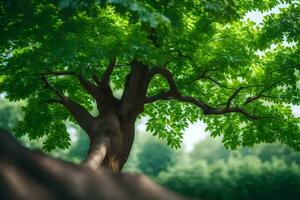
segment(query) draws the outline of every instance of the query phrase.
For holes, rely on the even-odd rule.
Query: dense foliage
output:
[[[12,101],[27,99],[27,104],[23,109],[25,116],[23,121],[19,123],[15,131],[18,137],[27,134],[31,140],[46,136],[44,148],[49,151],[56,148],[67,148],[70,144],[70,135],[66,132],[65,121],[76,121],[66,109],[55,103],[57,94],[64,95],[80,104],[91,112],[94,100],[81,86],[76,78],[71,75],[81,76],[92,82],[96,76],[101,75],[110,61],[116,58],[117,62],[110,79],[110,84],[114,91],[126,89],[125,78],[129,72],[132,61],[137,61],[153,70],[154,76],[149,85],[143,115],[148,117],[147,127],[153,134],[166,139],[171,146],[179,148],[183,130],[189,123],[202,119],[213,136],[223,135],[223,142],[228,147],[234,148],[240,145],[251,145],[262,142],[274,142],[279,141],[299,150],[300,140],[299,119],[294,117],[291,111],[291,105],[300,105],[298,84],[299,80],[299,46],[300,8],[298,0],[265,0],[261,1],[251,0],[193,0],[189,1],[175,0],[144,1],[132,0],[116,1],[44,0],[40,1],[28,0],[3,0],[0,4],[0,73],[1,77],[0,90]],[[250,21],[242,20],[246,13],[253,10],[265,12],[282,3],[287,4],[280,12],[267,15],[262,24],[257,25]],[[294,44],[286,46],[284,40]],[[258,50],[264,54],[258,56]]]

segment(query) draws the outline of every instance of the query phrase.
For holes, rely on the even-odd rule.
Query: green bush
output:
[[[190,165],[184,165],[178,164],[167,171],[160,174],[157,180],[163,185],[175,191],[188,196],[199,198],[215,200],[230,200],[241,199],[258,200],[269,199],[276,200],[295,199],[300,199],[300,166],[295,164],[288,165],[281,160],[275,159],[269,162],[263,162],[255,156],[247,156],[241,158],[231,157],[226,161],[219,161],[209,164],[205,161],[197,161]]]
[[[148,175],[157,182],[170,189],[187,196],[209,200],[262,200],[266,199],[271,200],[286,200],[300,199],[300,153],[280,144],[263,144],[257,145],[253,148],[243,148],[236,150],[228,150],[223,147],[220,138],[212,139],[208,138],[198,143],[190,153],[171,150],[166,151],[166,145],[153,140],[153,138],[138,134],[138,139],[133,148],[134,150],[129,159],[127,166],[133,167],[128,171],[125,167],[125,171],[138,172],[142,172]],[[173,161],[158,170],[158,164],[162,160],[167,162],[170,158]],[[141,137],[145,137],[142,142]]]

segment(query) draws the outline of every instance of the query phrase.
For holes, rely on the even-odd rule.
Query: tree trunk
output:
[[[96,99],[97,107],[99,111],[99,116],[95,118],[79,104],[71,100],[64,96],[62,98],[62,103],[70,112],[79,124],[87,133],[90,139],[90,148],[86,160],[84,161],[84,165],[92,169],[97,170],[101,165],[109,168],[116,172],[120,172],[128,158],[134,139],[134,126],[137,116],[143,111],[145,98],[149,82],[149,68],[136,60],[131,61],[131,70],[126,79],[123,95],[120,99],[115,98],[109,85],[109,76],[107,77],[111,72],[112,68],[105,73],[105,78],[95,86],[83,78],[79,79],[84,88]]]
[[[77,199],[126,200],[144,199],[145,200],[165,200],[169,199],[174,200],[182,200],[185,199],[157,185],[143,175],[123,174],[117,174],[103,168],[96,171],[90,170],[86,167],[69,163],[52,158],[40,152],[28,150],[20,145],[6,132],[0,130],[0,198],[4,200],[17,199],[33,200],[38,199],[50,200],[55,199]]]
[[[100,135],[99,138],[97,138],[93,140],[90,141],[90,148],[87,156],[83,164],[88,167],[95,169],[99,168],[103,162],[106,155],[109,150],[110,144],[110,138],[104,135]]]
[[[95,123],[93,131],[88,134],[90,137],[90,148],[87,156],[83,164],[83,165],[95,170],[99,169],[99,167],[103,166],[108,168],[115,172],[120,172],[126,162],[130,152],[133,143],[134,137],[134,124],[133,120],[130,122],[126,120],[121,121],[117,114],[114,112],[111,112],[100,115],[100,116]]]

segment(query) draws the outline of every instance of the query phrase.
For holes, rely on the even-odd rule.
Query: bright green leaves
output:
[[[207,14],[209,18],[213,18],[215,21],[224,22],[234,19],[238,18],[240,17],[237,12],[238,4],[235,0],[224,0],[222,1],[218,0],[214,0],[212,1],[203,1],[204,5],[204,10],[209,14]]]
[[[154,7],[152,1],[146,2],[148,1],[128,0],[108,0],[109,3],[111,3],[121,10],[121,12],[128,12],[128,10],[131,14],[130,16],[131,20],[136,21],[134,22],[140,21],[142,22],[147,23],[152,27],[156,28],[157,26],[165,23],[169,23],[169,19],[161,12]],[[155,2],[155,6],[160,5],[161,7],[161,2]],[[168,3],[166,4],[172,4],[170,3],[172,2]]]
[[[240,146],[252,146],[258,143],[271,143],[280,142],[288,145],[298,151],[300,147],[300,126],[299,128],[300,119],[293,116],[290,106],[273,105],[266,103],[256,103],[246,110],[258,116],[265,117],[258,120],[251,121],[245,117],[238,114],[227,114],[223,116],[208,116],[202,119],[207,125],[207,129],[211,134],[214,137],[222,135],[224,145],[229,148],[234,149]]]
[[[59,62],[73,70],[83,69],[92,71],[101,66],[103,60],[116,56],[123,55],[124,49],[124,41],[128,32],[127,22],[126,18],[121,19],[115,12],[113,8],[109,7],[102,9],[97,6],[93,6],[93,11],[96,12],[96,16],[91,16],[86,12],[80,12],[64,21],[54,38],[52,38],[47,45],[50,51],[55,50],[53,52],[54,56]],[[64,59],[60,59],[62,55]],[[59,40],[59,43],[54,41]]]
[[[26,79],[16,76],[17,77],[9,76],[4,76],[4,77],[1,83],[0,84],[0,90],[3,91],[7,92],[7,96],[6,96],[9,100],[16,101],[24,99],[36,93],[36,91],[40,89],[40,87],[38,83],[36,83],[40,80],[35,77],[29,77]]]
[[[189,126],[189,122],[194,122],[199,118],[200,114],[199,110],[193,110],[195,108],[187,104],[182,104],[178,102],[174,101],[167,101],[163,102],[158,102],[150,105],[146,105],[144,114],[148,117],[147,126],[147,131],[151,132],[159,137],[167,140],[167,144],[175,148],[179,148],[183,137],[183,130]]]
[[[164,77],[160,76],[154,76],[149,85],[148,90],[147,92],[149,96],[157,94],[160,92],[169,90],[168,82],[167,81]]]
[[[49,133],[48,134],[47,138],[43,144],[43,148],[44,150],[49,152],[55,149],[65,149],[69,147],[70,145],[70,137],[66,130],[66,125],[62,122],[55,122],[57,123],[53,123],[52,126],[55,127],[55,130]]]
[[[28,104],[22,109],[25,115],[23,121],[19,122],[15,130],[16,136],[20,137],[27,134],[30,140],[41,138],[45,138],[44,146],[43,147],[46,151],[50,151],[57,148],[62,149],[69,147],[70,143],[70,139],[68,134],[66,131],[65,123],[64,123],[67,119],[69,115],[65,109],[58,105],[46,105],[38,100],[29,100]]]
[[[300,6],[299,2],[292,2],[287,8],[281,9],[281,13],[277,14],[272,14],[264,18],[264,25],[261,29],[260,38],[259,42],[262,49],[267,48],[270,44],[275,43],[280,43],[284,37],[285,37],[288,42],[299,42],[300,34],[300,13]]]

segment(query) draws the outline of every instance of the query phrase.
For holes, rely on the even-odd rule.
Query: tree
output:
[[[157,176],[161,171],[165,170],[175,162],[176,154],[172,149],[165,144],[160,141],[152,139],[149,138],[144,144],[143,147],[138,154],[138,161],[139,159],[138,168],[145,174],[151,176]]]
[[[12,130],[15,126],[18,121],[22,119],[22,114],[20,110],[20,106],[10,103],[6,100],[4,99],[0,99],[0,128],[8,130]]]
[[[55,1],[46,0],[38,1],[3,0],[0,4],[1,36],[1,62],[0,71],[2,78],[0,89],[12,101],[27,99],[27,104],[24,108],[25,117],[15,130],[17,137],[26,134],[32,139],[47,136],[44,147],[47,151],[57,148],[67,148],[70,143],[64,122],[68,120],[75,122],[87,133],[90,139],[90,149],[84,164],[95,170],[104,165],[119,173],[128,157],[134,138],[135,120],[141,116],[148,116],[147,129],[155,135],[166,139],[171,146],[179,149],[183,129],[187,127],[189,122],[204,121],[213,136],[222,135],[225,146],[232,148],[242,145],[250,146],[256,143],[281,141],[299,151],[300,147],[299,119],[292,114],[291,105],[299,105],[299,93],[297,85],[299,78],[299,2],[291,1],[262,0],[264,1],[223,0],[183,1],[179,0],[165,1],[112,0],[108,1],[71,1],[67,0]],[[242,21],[246,13],[252,10],[267,11],[281,3],[286,3],[287,7],[279,13],[266,16],[263,24],[257,25],[250,21]],[[97,114],[92,115],[93,103],[96,103]],[[282,44],[284,40],[292,43],[287,46]],[[258,56],[258,49],[264,54]]]
[[[154,180],[166,187],[172,190],[185,195],[196,198],[209,199],[228,199],[232,200],[237,199],[255,199],[259,200],[264,199],[299,199],[300,195],[299,187],[300,183],[299,179],[300,173],[300,169],[299,160],[300,152],[293,151],[285,145],[275,144],[259,144],[252,148],[245,147],[232,151],[225,149],[222,144],[220,138],[214,139],[207,137],[204,141],[200,141],[190,153],[184,156],[188,158],[185,163],[180,159],[166,170],[160,173]]]
[[[300,173],[299,172],[300,166],[295,164],[288,164],[283,160],[277,158],[264,162],[254,155],[250,155],[241,157],[231,156],[226,160],[218,160],[210,164],[205,161],[207,160],[193,160],[189,163],[179,163],[169,168],[169,170],[161,173],[157,179],[162,185],[181,194],[196,198],[209,199],[213,200],[222,199],[226,200],[233,199],[256,199],[260,200],[265,199],[279,199],[277,200],[289,199],[294,200],[299,199],[300,193],[298,189],[300,184]]]

